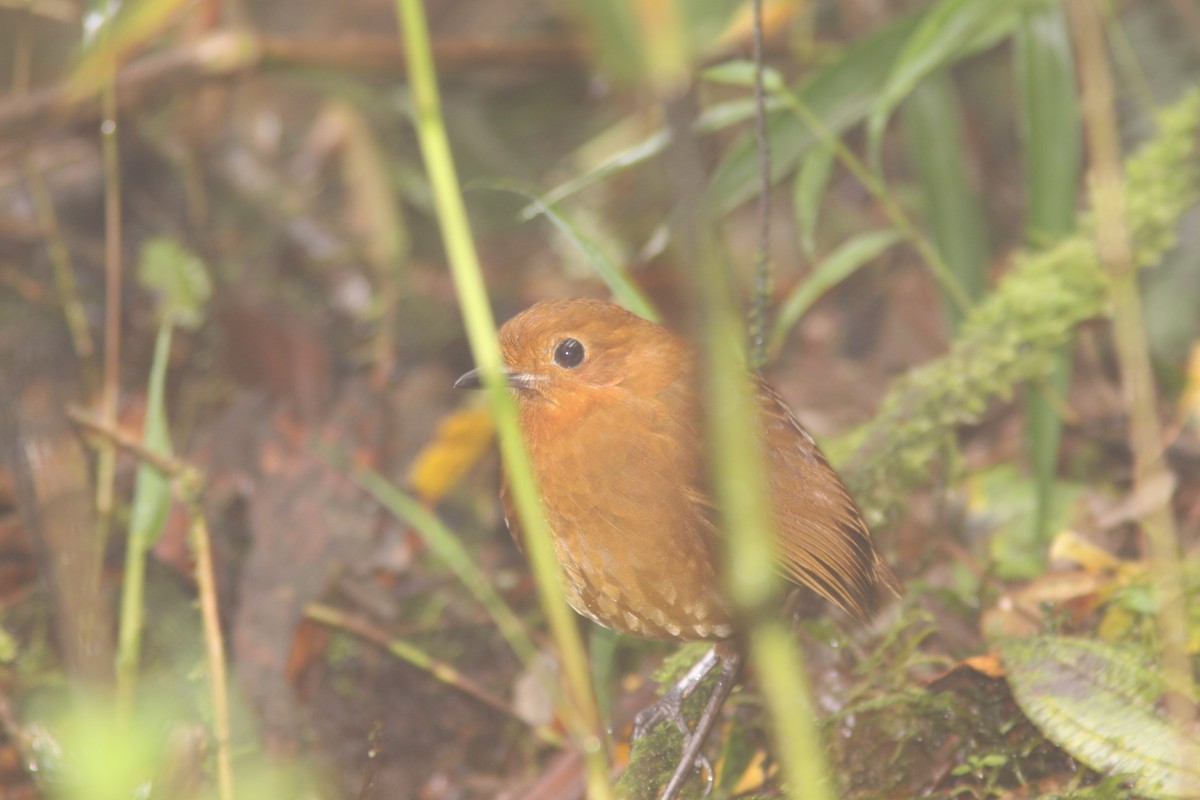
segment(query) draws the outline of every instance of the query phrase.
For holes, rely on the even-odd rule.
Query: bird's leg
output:
[[[682,704],[695,690],[711,672],[718,662],[717,648],[714,646],[698,661],[666,692],[653,704],[642,710],[636,716],[631,741],[636,741],[661,721],[671,721],[687,737],[691,732],[682,713]]]
[[[712,765],[700,752],[721,708],[736,682],[742,661],[741,654],[734,646],[723,643],[714,647],[675,684],[657,703],[639,713],[635,721],[634,741],[659,721],[672,720],[684,734],[685,742],[680,761],[659,800],[674,800],[678,795],[690,771],[698,766],[707,776],[706,796],[711,790],[714,777]],[[694,730],[689,729],[682,712],[682,703],[700,684],[719,663],[721,670],[702,714]]]

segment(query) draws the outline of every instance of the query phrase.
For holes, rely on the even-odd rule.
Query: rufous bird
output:
[[[588,298],[540,302],[504,323],[499,335],[507,382],[516,395],[520,424],[540,490],[546,519],[561,568],[560,578],[569,603],[580,614],[621,633],[654,639],[727,641],[737,636],[736,612],[722,582],[723,541],[710,491],[710,466],[706,444],[701,371],[696,350],[683,338],[616,305]],[[755,380],[775,533],[777,571],[863,622],[878,609],[886,593],[899,593],[899,582],[874,547],[862,515],[836,472],[779,395],[764,380]],[[678,704],[719,661],[722,666],[721,703],[735,680],[740,661],[736,647],[727,645],[705,658],[688,685],[678,686],[664,697],[665,707],[639,717],[638,731],[662,716],[676,717]],[[703,717],[676,774],[680,786],[703,743]],[[519,519],[506,491],[502,491],[506,523],[519,544],[522,538]],[[478,370],[460,377],[457,387],[479,386]]]

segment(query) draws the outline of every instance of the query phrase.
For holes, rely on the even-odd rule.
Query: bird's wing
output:
[[[770,456],[769,472],[777,533],[777,556],[786,577],[809,588],[857,618],[865,620],[880,606],[882,586],[898,594],[900,583],[873,547],[866,523],[851,496],[810,435],[801,427],[782,398],[766,382],[758,381],[758,393],[763,415],[763,433]]]

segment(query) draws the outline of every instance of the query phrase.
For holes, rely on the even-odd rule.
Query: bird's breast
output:
[[[569,603],[580,613],[607,627],[641,637],[686,640],[726,638],[732,634],[732,616],[719,588],[718,542],[704,510],[694,501],[704,477],[699,441],[687,421],[643,411],[624,414],[590,415],[577,426],[561,431],[551,440],[532,438],[530,448]],[[512,527],[512,510],[506,509]]]

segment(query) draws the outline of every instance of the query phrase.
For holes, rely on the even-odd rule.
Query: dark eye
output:
[[[554,360],[556,364],[562,367],[570,369],[576,367],[583,361],[585,354],[585,348],[578,340],[571,338],[567,338],[560,341],[554,352]]]

